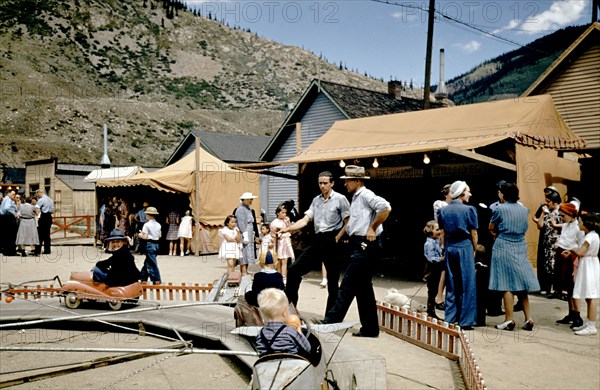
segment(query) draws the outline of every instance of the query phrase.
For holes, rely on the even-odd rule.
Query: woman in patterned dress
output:
[[[179,215],[176,210],[171,210],[167,216],[166,221],[167,226],[168,224],[168,230],[166,235],[166,239],[169,243],[169,256],[177,256],[177,246],[179,238],[178,236],[180,219]]]
[[[538,278],[542,295],[550,294],[549,297],[553,296],[552,290],[553,286],[556,243],[561,231],[553,225],[552,222],[561,223],[559,215],[559,209],[561,201],[558,191],[553,187],[547,187],[544,189],[545,199],[545,204],[541,205],[533,219],[537,226],[540,232],[538,246],[537,268]],[[554,293],[561,293],[555,291]]]

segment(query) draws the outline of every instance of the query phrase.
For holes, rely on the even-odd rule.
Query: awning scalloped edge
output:
[[[586,142],[583,138],[573,139],[567,139],[550,136],[542,136],[525,134],[516,132],[509,135],[518,143],[527,146],[557,149],[584,149],[586,146]]]

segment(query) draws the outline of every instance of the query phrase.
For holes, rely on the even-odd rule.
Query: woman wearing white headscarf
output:
[[[439,210],[438,223],[442,233],[442,243],[445,248],[446,264],[446,292],[445,321],[449,323],[457,323],[462,329],[471,329],[477,322],[477,306],[475,268],[474,256],[478,241],[478,221],[477,212],[474,207],[466,205],[471,196],[470,187],[463,181],[455,181],[450,188],[453,200],[445,207]]]

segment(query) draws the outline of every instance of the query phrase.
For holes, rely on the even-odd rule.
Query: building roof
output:
[[[92,182],[85,182],[85,176],[81,174],[58,173],[54,176],[59,179],[66,185],[73,190],[84,191],[95,191],[95,184]]]
[[[198,136],[200,139],[201,148],[223,161],[230,163],[259,162],[261,154],[270,141],[271,137],[230,134],[225,133],[193,129],[184,138],[169,158],[165,165],[169,165],[183,158],[190,150],[194,150],[195,137]]]
[[[423,100],[405,97],[398,98],[391,94],[379,91],[375,91],[331,82],[314,79],[305,91],[294,108],[288,115],[261,156],[261,160],[270,161],[287,138],[293,129],[290,125],[300,121],[321,92],[339,109],[346,118],[352,119],[389,114],[423,110]],[[430,108],[443,107],[440,103],[432,102]]]

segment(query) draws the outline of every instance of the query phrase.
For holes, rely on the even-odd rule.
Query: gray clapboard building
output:
[[[306,148],[325,133],[332,126],[334,121],[421,110],[423,106],[422,100],[406,97],[406,85],[396,81],[389,81],[388,86],[388,93],[375,91],[314,79],[284,121],[259,159],[268,162],[286,161],[295,155],[299,148]],[[298,181],[294,178],[298,173],[298,165],[282,165],[269,169],[281,175],[269,177],[267,181],[268,188],[261,188],[262,199],[261,203],[267,214],[267,220],[274,219],[276,206],[284,201],[292,199],[298,206]],[[440,108],[443,104],[432,102],[430,108]]]

